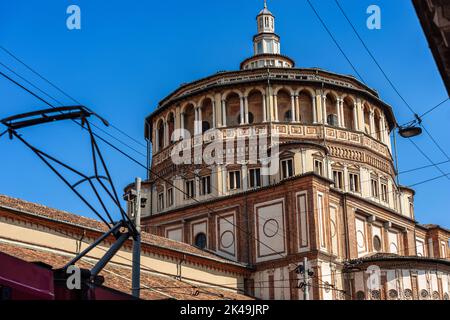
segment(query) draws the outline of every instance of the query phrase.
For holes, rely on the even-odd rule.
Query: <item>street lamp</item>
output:
[[[412,138],[418,136],[422,134],[422,128],[420,128],[420,126],[422,122],[422,120],[419,115],[415,114],[416,119],[402,126],[398,125],[398,127],[399,135],[404,138]],[[417,127],[416,123],[417,124],[419,125]]]
[[[422,129],[419,127],[412,125],[411,126],[403,127],[399,127],[398,130],[400,136],[404,138],[410,138],[418,136],[422,134]]]

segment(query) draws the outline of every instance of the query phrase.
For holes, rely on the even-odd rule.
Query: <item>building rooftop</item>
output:
[[[179,280],[165,275],[158,275],[157,273],[144,270],[141,270],[141,299],[148,300],[164,300],[168,299],[185,300],[245,300],[252,299],[247,296],[233,292],[230,290],[214,288],[210,286],[196,286],[184,281]],[[70,255],[64,255],[57,253],[23,246],[16,244],[0,242],[0,251],[9,255],[31,263],[45,264],[52,267],[55,270],[63,267],[73,257]],[[103,285],[109,288],[131,295],[131,268],[109,263],[100,274],[105,280]],[[82,259],[77,265],[81,268],[90,269],[94,264],[94,260]]]
[[[39,217],[48,219],[53,221],[84,228],[103,233],[106,229],[105,225],[99,221],[60,210],[55,209],[42,205],[15,198],[4,195],[0,195],[0,208],[12,210],[19,214]],[[223,258],[213,253],[205,251],[191,245],[162,237],[145,232],[141,233],[143,249],[146,245],[159,248],[168,249],[181,253],[190,255],[221,263],[225,265],[236,266],[243,268],[247,267],[242,264]]]

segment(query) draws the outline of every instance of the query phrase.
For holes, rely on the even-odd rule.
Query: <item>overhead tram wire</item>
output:
[[[450,100],[450,98],[448,98],[446,99],[434,107],[427,111],[421,115],[420,116],[421,119],[423,119],[423,118],[431,113],[441,106],[445,104],[446,102]]]
[[[439,145],[435,139],[431,134],[427,128],[421,123],[421,126],[430,138],[438,148],[446,157],[450,162],[450,157],[444,149]]]
[[[412,108],[406,100],[400,93],[399,91],[387,75],[383,68],[382,68],[380,64],[366,44],[347,15],[338,1],[339,0],[334,0],[336,4],[350,25],[356,35],[372,59],[378,67],[384,76],[396,93],[401,99],[413,114],[417,114]]]
[[[84,105],[76,99],[74,98],[65,91],[45,77],[22,60],[7,49],[4,46],[0,45],[0,49],[2,50],[10,56],[29,70],[44,81],[64,95],[71,100],[79,105]],[[145,148],[147,148],[147,146],[140,141],[134,138],[113,124],[110,123],[110,126],[120,133],[136,143],[137,144]]]
[[[412,169],[402,171],[398,173],[399,175],[414,172],[419,170],[426,169],[432,167],[434,167],[434,165],[428,165],[420,167],[419,167]],[[436,164],[436,165],[440,165],[450,163],[450,160],[446,160],[448,161],[444,161],[437,163]]]
[[[307,1],[317,17],[327,32],[334,42],[335,44],[343,55],[354,71],[358,76],[361,80],[361,81],[365,83],[365,81],[361,75],[351,61],[342,48],[339,44],[335,37],[333,35],[330,30],[313,5],[310,0],[307,0]]]
[[[362,38],[349,18],[338,1],[339,0],[335,0],[338,7],[350,25],[360,41],[368,53],[382,73],[390,85],[407,107],[413,114],[416,119],[421,122],[419,115],[417,114],[406,100],[401,94],[397,88],[387,75],[386,73],[365,42]],[[359,74],[354,66],[348,58],[343,51],[341,47],[331,32],[326,25],[318,12],[315,8],[310,0],[306,0],[314,12],[317,17],[324,27],[336,45],[341,51],[349,62],[352,67],[359,76]],[[433,137],[432,139],[433,143],[442,151],[444,151]],[[426,158],[437,168],[439,167],[428,157]],[[449,156],[444,152],[442,153],[450,160]],[[425,129],[422,123],[419,124]],[[428,131],[428,136],[432,137],[429,133]],[[442,172],[439,168],[438,171]]]
[[[438,165],[434,163],[428,155],[423,151],[420,148],[412,139],[408,139],[421,154],[432,163],[434,167],[435,167],[449,180],[450,180],[450,176],[443,171]],[[450,162],[450,159],[449,160]]]
[[[22,76],[12,69],[5,64],[0,61],[0,65],[31,86],[60,105],[64,105],[63,103],[38,87],[24,77]],[[91,123],[95,128],[118,142],[128,148],[140,155],[144,157],[147,157],[147,155],[143,153],[114,136],[107,132],[103,129],[98,126],[94,123]],[[15,82],[13,83],[18,84],[11,78],[7,76],[2,72],[0,70],[0,74],[9,80]],[[47,102],[42,101],[44,100],[38,99],[43,102],[47,104]],[[36,98],[36,95],[32,95],[35,96]]]
[[[405,104],[414,116],[419,123],[436,146],[446,157],[450,162],[450,158],[449,156],[438,143],[431,134],[422,123],[422,118],[428,114],[435,110],[449,100],[448,98],[429,110],[423,113],[420,117],[406,100],[391,80],[371,51],[368,47],[366,43],[361,36],[341,5],[338,0],[334,0],[340,11],[343,15],[346,20],[349,24],[359,40],[362,44],[367,52],[390,85],[396,93]],[[442,170],[427,156],[426,157],[442,174]],[[415,143],[414,146],[419,149]],[[420,152],[425,155],[422,151]],[[446,177],[450,180],[450,178]]]

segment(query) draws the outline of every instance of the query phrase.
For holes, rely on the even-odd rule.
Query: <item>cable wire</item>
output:
[[[320,22],[326,31],[345,58],[352,68],[357,75],[358,75],[362,82],[365,82],[363,78],[354,65],[348,57],[336,39],[333,35],[330,30],[313,5],[310,0],[307,0],[308,3]]]
[[[2,50],[33,73],[41,79],[57,90],[71,100],[76,103],[80,105],[84,105],[83,104],[56,85],[26,63],[21,59],[15,55],[9,50],[4,47],[5,46],[0,45],[0,49]],[[128,138],[141,146],[145,148],[147,148],[147,146],[141,142],[131,136],[119,128],[112,124],[110,124],[110,126]]]

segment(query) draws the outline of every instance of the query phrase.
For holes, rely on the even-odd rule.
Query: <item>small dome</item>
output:
[[[258,15],[261,15],[265,14],[269,15],[273,15],[267,8],[266,6],[264,9],[262,9]]]
[[[258,16],[263,15],[272,15],[273,17],[273,14],[268,10],[267,5],[267,1],[265,0],[264,3],[264,8],[259,12]]]

